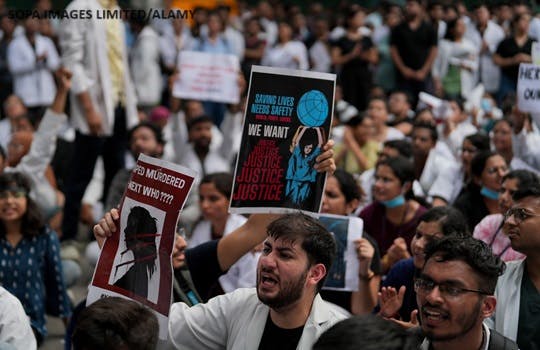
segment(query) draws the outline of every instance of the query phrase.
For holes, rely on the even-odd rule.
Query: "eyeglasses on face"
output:
[[[484,295],[488,295],[492,294],[481,290],[477,290],[458,287],[448,283],[437,283],[431,280],[422,278],[417,278],[414,282],[414,289],[417,294],[428,294],[438,285],[439,292],[443,297],[447,297],[454,298],[458,297],[465,293],[476,293]]]
[[[10,197],[17,198],[21,198],[26,197],[27,193],[26,191],[22,190],[2,190],[4,191],[0,191],[0,199],[6,199]]]
[[[539,217],[540,215],[538,214],[532,213],[527,210],[528,209],[522,208],[510,208],[504,215],[504,222],[506,222],[512,215],[516,224],[519,224],[531,217]]]

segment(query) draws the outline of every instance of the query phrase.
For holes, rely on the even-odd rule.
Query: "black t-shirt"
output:
[[[519,317],[517,338],[516,342],[521,350],[532,350],[540,348],[540,291],[538,291],[530,278],[527,271],[527,266],[525,263],[525,267],[521,285]]]
[[[497,48],[496,53],[503,58],[509,58],[514,56],[519,53],[524,53],[530,55],[532,47],[533,40],[530,38],[528,38],[525,44],[520,47],[515,40],[514,37],[508,37],[501,42]],[[515,64],[517,65],[512,65],[501,68],[501,72],[508,78],[512,80],[516,85],[519,71],[519,64]]]
[[[185,253],[186,263],[190,271],[193,283],[197,291],[205,303],[209,298],[210,294],[219,277],[225,272],[221,270],[218,260],[217,251],[218,240],[212,240],[199,245],[193,248],[186,249]]]
[[[427,60],[429,53],[432,48],[437,46],[437,33],[430,23],[423,21],[416,30],[412,30],[406,21],[404,21],[393,29],[391,33],[390,44],[396,47],[403,62],[406,66],[414,70],[420,69]]]
[[[343,55],[350,53],[354,49],[357,44],[359,44],[362,51],[370,49],[374,46],[370,37],[364,36],[358,41],[353,41],[345,35],[340,38],[332,43],[332,47],[338,47]],[[343,65],[342,70],[346,71],[351,70],[362,70],[367,69],[369,63],[359,57],[357,57],[349,61]]]
[[[263,334],[261,340],[259,344],[259,350],[295,350],[297,347],[300,339],[303,332],[304,326],[292,329],[284,329],[277,326],[272,322],[270,315],[268,315]]]

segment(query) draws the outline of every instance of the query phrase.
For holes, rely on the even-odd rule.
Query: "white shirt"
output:
[[[262,65],[275,67],[305,70],[309,69],[307,50],[304,44],[301,42],[292,40],[284,44],[277,44],[272,47],[267,47],[261,63]]]
[[[490,20],[482,36],[476,27],[476,23],[470,22],[465,33],[465,37],[469,39],[479,51],[482,46],[482,41],[485,41],[488,47],[488,50],[479,55],[479,69],[475,77],[475,83],[481,80],[487,92],[494,93],[499,89],[500,73],[500,68],[493,61],[493,56],[499,44],[505,37],[505,33],[502,27]]]
[[[53,101],[56,91],[56,86],[52,72],[56,70],[60,64],[60,60],[53,42],[49,38],[36,34],[35,37],[35,50],[32,46],[25,35],[17,36],[8,46],[7,60],[9,69],[13,76],[13,80],[14,93],[22,99],[25,105],[29,107],[40,106],[49,106]],[[36,62],[36,57],[46,55],[46,61]]]
[[[330,72],[331,68],[332,62],[329,50],[326,44],[318,40],[310,47],[309,52],[309,57],[312,63],[312,70],[319,72]]]
[[[0,286],[0,348],[4,344],[8,344],[17,349],[33,350],[37,348],[37,345],[35,337],[30,325],[29,317],[27,316],[21,303],[14,295],[10,294],[7,290]]]
[[[258,298],[255,288],[243,288],[227,294],[210,299],[206,304],[199,304],[190,308],[184,303],[174,303],[171,307],[168,324],[170,339],[170,348],[181,349],[236,349],[257,349],[263,334],[269,311],[269,307],[263,304]],[[321,334],[336,323],[350,316],[348,312],[341,308],[325,301],[317,294],[313,301],[310,313],[304,327],[297,349],[311,349],[313,345]]]

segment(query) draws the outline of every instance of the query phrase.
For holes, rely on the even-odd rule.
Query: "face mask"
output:
[[[486,112],[490,112],[492,107],[491,102],[489,99],[485,98],[484,97],[481,101],[481,108]]]
[[[401,194],[390,200],[380,202],[387,208],[394,208],[400,206],[401,206],[405,203],[405,199],[403,195]]]
[[[485,197],[492,200],[498,200],[499,196],[499,192],[492,190],[484,186],[481,189],[480,193]]]

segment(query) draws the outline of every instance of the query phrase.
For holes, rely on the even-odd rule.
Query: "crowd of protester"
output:
[[[331,9],[315,1],[302,7],[275,0],[261,1],[214,8],[196,7],[190,19],[155,19],[97,20],[37,18],[14,19],[0,6],[0,286],[0,349],[32,349],[47,339],[46,314],[62,317],[67,327],[66,349],[114,348],[145,349],[167,347],[190,348],[324,349],[328,348],[427,349],[473,348],[490,349],[540,349],[540,267],[538,229],[540,211],[540,113],[526,113],[518,109],[516,90],[520,63],[532,63],[532,45],[540,39],[540,18],[526,1],[477,3],[474,7],[460,1],[429,0],[383,1],[368,9],[352,1],[337,1]],[[239,151],[248,83],[252,64],[337,74],[331,140],[317,158],[319,170],[328,172],[321,212],[362,218],[362,239],[356,240],[359,286],[358,291],[340,292],[323,288],[335,250],[333,239],[317,221],[299,213],[278,217],[262,214],[249,217],[228,213],[235,162]],[[76,308],[68,291],[81,277],[80,258],[96,264],[103,239],[114,233],[118,206],[139,153],[190,167],[200,175],[181,213],[173,257],[174,281],[168,344],[157,342],[157,324],[144,307],[114,299]],[[176,98],[172,92],[183,50],[235,55],[240,63],[237,83],[241,98],[237,105]],[[73,0],[68,9],[118,9],[116,0]],[[50,0],[36,0],[36,11],[52,10]],[[133,318],[145,319],[146,331],[136,334]],[[15,305],[12,319],[5,315],[7,305]],[[163,1],[163,9],[170,10],[173,2]],[[119,325],[108,331],[105,322]]]

